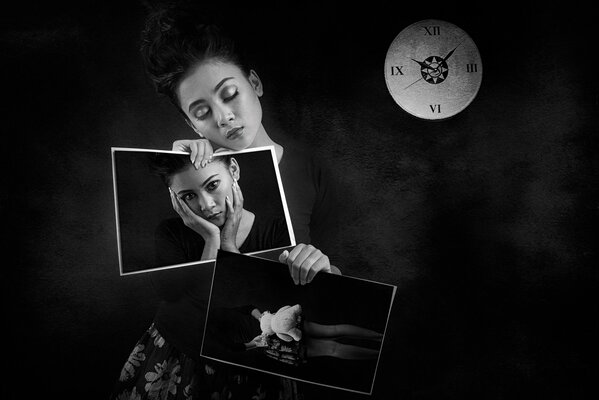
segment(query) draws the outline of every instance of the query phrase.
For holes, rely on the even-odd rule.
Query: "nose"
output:
[[[218,125],[220,127],[224,127],[229,125],[235,120],[235,116],[233,112],[230,108],[223,105],[223,106],[219,107],[217,119]]]
[[[213,209],[215,208],[216,204],[214,197],[206,193],[202,193],[198,198],[198,202],[199,208],[202,214],[207,215],[205,214],[210,214]]]

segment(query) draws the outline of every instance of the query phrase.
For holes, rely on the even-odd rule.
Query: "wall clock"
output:
[[[412,24],[401,31],[395,38],[388,49],[385,61],[385,78],[388,90],[397,104],[405,111],[419,118],[430,120],[442,120],[453,116],[465,109],[475,98],[481,85],[483,68],[480,55],[477,46],[467,33],[452,23],[434,19],[427,19]]]

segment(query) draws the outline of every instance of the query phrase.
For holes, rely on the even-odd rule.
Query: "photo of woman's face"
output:
[[[233,158],[229,167],[223,162],[216,160],[202,168],[196,169],[191,166],[173,175],[171,179],[171,189],[180,199],[184,201],[195,214],[209,221],[219,227],[223,225],[226,219],[227,213],[227,209],[225,199],[228,196],[233,203],[232,191],[232,187],[238,166]]]
[[[223,147],[234,150],[241,150],[250,146],[255,139],[258,131],[261,127],[262,112],[259,97],[262,94],[258,76],[254,73],[248,78],[239,67],[234,64],[214,61],[199,64],[194,68],[180,82],[177,89],[177,94],[181,108],[188,118],[195,130],[218,147]]]

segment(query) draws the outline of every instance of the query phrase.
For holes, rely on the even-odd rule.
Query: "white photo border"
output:
[[[215,263],[216,259],[203,260],[141,270],[139,271],[123,272],[123,263],[120,226],[117,183],[115,155],[116,152],[136,152],[173,154],[190,155],[190,152],[162,150],[143,148],[115,147],[111,147],[111,151],[113,184],[113,189],[115,208],[116,230],[117,244],[119,267],[119,275],[124,276],[152,272],[202,264]],[[246,253],[243,255],[254,256],[274,251],[296,246],[296,242],[290,215],[282,182],[275,150],[273,145],[245,149],[237,151],[230,150],[214,152],[214,156],[222,156],[265,151],[270,151],[271,156],[274,168],[287,226],[290,242],[289,246],[274,248]]]

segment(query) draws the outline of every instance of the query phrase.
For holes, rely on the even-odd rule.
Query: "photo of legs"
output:
[[[214,273],[201,356],[221,362],[260,371],[266,375],[273,374],[309,383],[367,394],[371,393],[375,378],[377,365],[383,349],[385,328],[395,292],[395,286],[338,275],[319,273],[309,285],[294,285],[286,265],[268,260],[220,251],[218,256]]]

